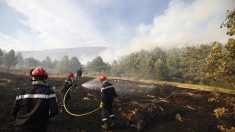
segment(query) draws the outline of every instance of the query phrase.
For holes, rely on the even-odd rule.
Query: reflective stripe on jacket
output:
[[[29,89],[23,91],[17,96],[13,106],[13,110],[12,113],[13,115],[16,119],[16,126],[30,127],[34,127],[43,126],[47,125],[50,117],[52,117],[56,115],[58,111],[58,108],[57,101],[55,93],[51,90],[50,90],[49,86],[48,86],[44,84],[34,84],[31,89],[30,87]]]
[[[105,102],[113,101],[113,99],[117,97],[117,95],[114,87],[113,84],[107,81],[106,80],[103,84],[102,88],[101,89],[101,98],[102,102],[107,103]]]

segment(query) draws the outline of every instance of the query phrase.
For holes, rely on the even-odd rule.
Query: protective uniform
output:
[[[74,74],[70,72],[70,73],[67,74],[67,78],[68,77],[64,82],[61,90],[61,98],[62,96],[61,100],[63,103],[64,96],[66,92],[74,83],[73,79],[74,75]],[[69,99],[70,101],[71,97],[70,93],[67,93],[65,100],[65,103],[69,102],[68,101]]]
[[[115,89],[112,83],[108,82],[106,77],[104,76],[102,77],[101,75],[100,80],[103,84],[101,90],[101,99],[102,115],[102,120],[105,124],[106,123],[111,119],[111,121],[113,120],[115,116],[112,110],[112,105],[114,98],[117,98],[117,93],[116,95]]]
[[[77,70],[76,85],[78,83],[78,79],[81,79],[82,73],[82,67],[79,66]]]
[[[47,74],[44,69],[43,69],[39,67],[31,71],[32,83],[32,87],[28,89],[21,91],[16,97],[16,99],[13,106],[13,110],[12,113],[16,120],[16,131],[21,132],[25,131],[40,132],[45,132],[50,118],[56,115],[58,111],[58,107],[56,99],[56,94],[51,90],[49,86],[46,85],[45,80],[47,78]]]

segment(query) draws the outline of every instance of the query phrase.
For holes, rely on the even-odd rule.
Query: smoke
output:
[[[47,1],[45,0],[24,2],[23,0],[3,0],[8,7],[24,17],[19,17],[15,16],[13,21],[25,28],[16,28],[12,34],[7,34],[0,30],[0,47],[8,50],[12,48],[16,50],[38,50],[60,48],[65,48],[90,46],[111,46],[99,55],[107,62],[111,62],[129,54],[133,52],[140,51],[141,49],[148,50],[158,47],[167,49],[177,47],[179,48],[192,45],[211,43],[213,41],[218,41],[223,43],[227,41],[226,28],[219,28],[225,17],[226,10],[230,10],[234,8],[235,0],[196,0],[192,1],[184,0],[171,0],[166,9],[165,7],[160,11],[150,12],[155,8],[160,8],[160,4],[147,6],[139,1],[133,1],[126,2],[114,0],[113,1],[103,0],[74,1],[56,0]],[[2,14],[7,17],[11,15],[4,9]],[[5,27],[12,27],[9,22]],[[84,61],[92,58],[88,57]],[[147,22],[145,18],[149,18]]]
[[[141,23],[136,30],[135,35],[126,43],[120,44],[116,44],[111,48],[102,53],[101,57],[103,57],[105,61],[111,62],[115,59],[119,59],[120,57],[124,56],[133,52],[139,51],[142,49],[146,50],[150,50],[156,47],[159,47],[164,49],[177,48],[201,44],[208,44],[214,41],[218,41],[224,43],[226,42],[228,38],[226,35],[226,28],[220,28],[221,23],[225,20],[226,10],[233,10],[235,3],[235,1],[230,0],[226,1],[218,0],[206,0],[208,1],[197,0],[190,2],[179,0],[173,0],[169,2],[168,7],[163,14],[158,16],[154,17],[151,24]]]
[[[77,1],[53,0],[49,1],[45,0],[35,1],[29,1],[26,3],[22,0],[4,0],[5,3],[12,9],[23,16],[22,18],[14,17],[14,19],[18,22],[16,23],[28,28],[26,29],[20,29],[19,33],[13,33],[17,35],[8,35],[2,34],[0,29],[0,41],[6,42],[6,49],[10,49],[13,48],[17,50],[33,50],[37,49],[41,50],[48,49],[60,48],[81,47],[85,45],[88,46],[95,46],[100,45],[104,46],[106,42],[103,37],[101,32],[96,28],[99,27],[96,22],[96,18],[92,17],[82,6],[83,5],[75,2]],[[4,41],[5,36],[11,39],[8,41]],[[29,45],[26,47],[22,48],[21,45]],[[2,14],[7,14],[7,12]],[[0,47],[2,45],[0,42]],[[15,30],[18,32],[18,29]],[[9,27],[12,25],[8,25]]]

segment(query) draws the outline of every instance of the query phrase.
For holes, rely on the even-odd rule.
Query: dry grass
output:
[[[110,79],[120,79],[125,80],[136,81],[146,83],[150,83],[164,85],[170,85],[180,88],[184,88],[197,90],[208,91],[213,91],[220,92],[224,93],[235,94],[235,89],[227,89],[219,87],[208,86],[202,85],[189,84],[185,83],[171,82],[164,81],[150,80],[135,79],[129,78],[110,77]],[[65,78],[66,76],[66,74],[49,74],[49,77],[52,78]],[[24,72],[20,71],[14,71],[12,72],[13,71],[9,72],[12,74],[23,75],[28,75],[27,73],[23,71]],[[91,77],[98,78],[98,76],[88,76],[86,77]]]
[[[120,78],[114,77],[111,79],[119,79],[128,80],[141,82],[146,83],[150,83],[164,85],[169,85],[174,86],[180,88],[192,89],[196,90],[207,91],[213,91],[220,92],[224,93],[235,94],[235,89],[227,89],[219,87],[208,86],[202,85],[189,84],[185,83],[171,82],[164,81],[150,80],[142,80],[138,79],[124,78]]]

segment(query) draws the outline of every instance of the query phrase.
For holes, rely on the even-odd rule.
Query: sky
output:
[[[18,51],[39,50],[61,48],[101,46],[107,47],[107,50],[101,54],[106,60],[116,59],[122,56],[142,49],[149,50],[155,47],[166,48],[179,48],[192,45],[196,45],[204,43],[210,43],[214,41],[225,43],[228,37],[226,35],[226,28],[219,28],[225,18],[226,10],[235,8],[235,0],[0,0],[0,48],[7,51],[11,49]]]

